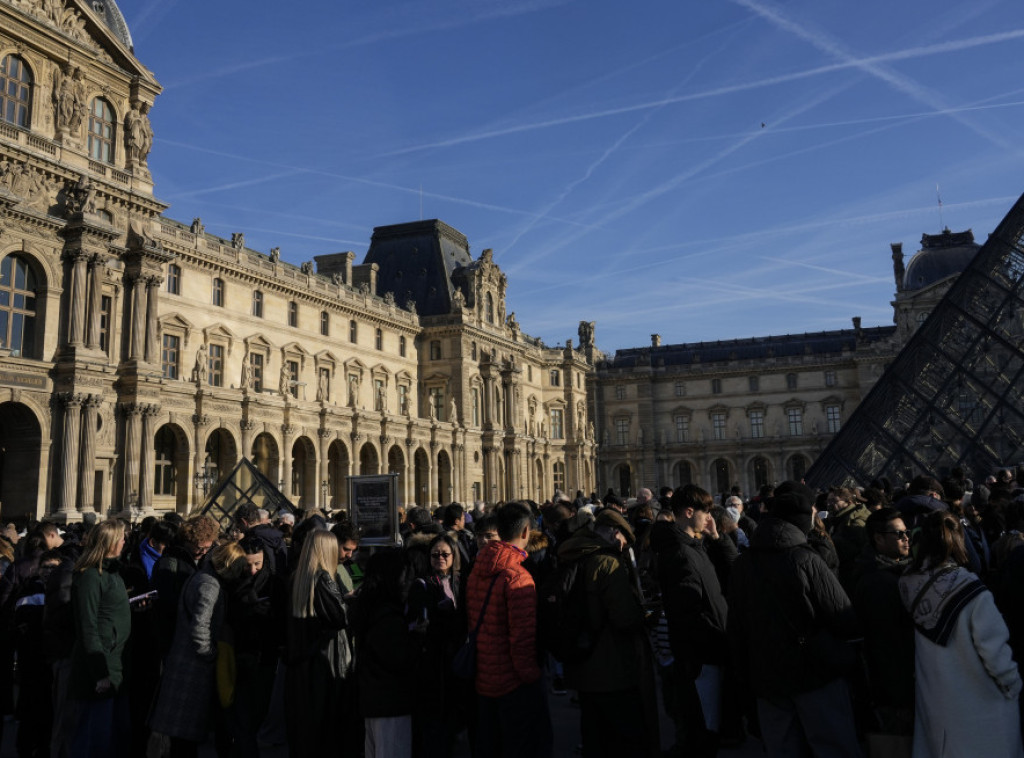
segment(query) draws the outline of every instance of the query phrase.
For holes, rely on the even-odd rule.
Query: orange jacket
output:
[[[491,580],[498,574],[477,637],[476,691],[483,697],[498,697],[510,693],[522,685],[536,681],[541,677],[536,650],[536,616],[537,598],[533,578],[521,564],[526,556],[525,552],[506,542],[492,540],[477,555],[467,586],[468,629],[475,629]]]

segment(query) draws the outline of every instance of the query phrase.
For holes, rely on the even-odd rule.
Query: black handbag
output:
[[[492,578],[476,624],[473,630],[468,632],[465,640],[453,657],[452,664],[452,671],[456,677],[468,680],[475,679],[477,652],[477,636],[485,614],[493,588],[501,573]]]

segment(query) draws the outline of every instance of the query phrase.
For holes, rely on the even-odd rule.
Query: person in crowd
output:
[[[202,515],[191,518],[181,527],[169,546],[154,565],[151,586],[157,593],[153,603],[153,627],[157,650],[161,659],[165,658],[173,641],[178,615],[178,603],[183,587],[215,544],[219,531],[218,523],[209,516]]]
[[[944,491],[940,483],[932,477],[921,475],[912,480],[907,490],[906,495],[895,502],[895,508],[899,511],[906,525],[912,530],[931,512],[949,510],[944,500]]]
[[[234,513],[237,526],[243,535],[252,534],[257,537],[263,542],[265,550],[265,562],[272,574],[279,577],[286,577],[289,572],[289,545],[286,541],[282,532],[269,522],[266,511],[260,514],[261,510],[251,503],[244,503],[237,508]]]
[[[819,512],[826,507],[824,493],[812,507],[812,521],[811,529],[807,536],[807,544],[812,549],[822,558],[826,565],[834,574],[838,575],[839,569],[839,558],[834,544],[822,517]]]
[[[461,557],[461,565],[469,566],[476,552],[476,546],[473,534],[466,526],[466,513],[464,507],[458,503],[452,503],[444,509],[442,525],[444,530],[455,534]]]
[[[355,560],[355,555],[358,550],[360,538],[359,530],[351,521],[345,520],[334,525],[331,530],[338,542],[339,556],[339,564],[337,570],[337,580],[346,599],[351,599],[357,587],[356,579],[362,580],[362,572]]]
[[[478,553],[489,541],[496,541],[500,539],[497,530],[497,517],[493,513],[481,515],[475,522],[475,528],[474,532]]]
[[[863,651],[867,669],[869,698],[874,718],[874,730],[884,734],[910,735],[913,724],[914,692],[914,632],[910,617],[903,607],[898,588],[899,578],[911,563],[910,551],[911,547],[910,534],[897,509],[886,507],[872,512],[865,524],[869,540],[857,562],[850,586],[855,609],[863,625],[864,637]]]
[[[347,710],[353,707],[347,685],[352,672],[353,658],[346,631],[348,624],[347,609],[335,577],[338,564],[338,540],[330,531],[318,529],[311,532],[305,538],[291,582],[287,627],[286,712],[289,754],[293,758],[309,758],[326,755],[324,738]],[[335,756],[344,755],[345,740],[328,741]]]
[[[55,758],[69,758],[71,745],[77,725],[76,701],[68,697],[71,665],[71,656],[75,639],[74,621],[72,605],[72,588],[75,566],[84,546],[70,538],[59,548],[62,558],[60,565],[52,572],[47,582],[43,618],[43,636],[47,657],[52,667],[52,730],[49,754]]]
[[[583,583],[580,589],[586,600],[585,626],[593,642],[592,652],[585,660],[565,661],[564,668],[566,685],[578,692],[583,753],[585,757],[634,755],[647,754],[642,737],[646,733],[641,684],[644,680],[642,666],[649,661],[641,654],[645,642],[644,613],[622,551],[635,542],[634,533],[625,518],[614,509],[605,509],[598,514],[592,526],[578,530],[559,549],[559,566],[578,564],[577,580]]]
[[[953,514],[939,510],[924,517],[913,564],[899,580],[900,597],[913,620],[915,631],[915,664],[916,684],[914,738],[914,756],[967,755],[1019,757],[1023,755],[1017,700],[1023,686],[1008,643],[1008,631],[991,595],[979,578],[964,568],[967,559],[962,526]]]
[[[870,512],[856,491],[848,487],[831,487],[826,497],[826,506],[828,514],[826,525],[838,558],[840,579],[847,586],[855,564],[868,542],[865,524]]]
[[[75,636],[71,657],[69,696],[77,701],[77,726],[71,748],[72,758],[126,758],[129,754],[129,732],[130,722],[123,656],[130,632],[130,612],[127,591],[120,574],[120,559],[125,539],[124,522],[111,520],[99,524],[90,532],[87,546],[75,565],[71,591]]]
[[[359,706],[365,725],[364,758],[410,758],[413,750],[412,729],[412,713],[415,696],[415,668],[419,646],[405,617],[411,574],[402,550],[393,549],[375,552],[368,561],[365,578],[356,602],[357,615],[355,620]]]
[[[682,755],[687,745],[694,756],[712,756],[716,754],[718,741],[717,729],[709,728],[697,692],[696,681],[704,666],[717,667],[718,683],[729,655],[726,633],[728,608],[710,552],[717,551],[725,555],[724,563],[731,565],[736,556],[736,549],[728,536],[720,535],[711,514],[713,499],[709,493],[694,485],[687,485],[674,491],[671,503],[674,522],[657,522],[652,533],[652,542],[657,560],[657,573],[674,662],[671,671],[674,711],[671,715],[676,725],[676,752]]]
[[[509,502],[496,511],[499,540],[488,542],[478,554],[468,581],[468,628],[474,629],[482,615],[477,641],[478,651],[475,684],[479,699],[478,756],[512,755],[549,756],[552,750],[552,731],[537,653],[536,625],[537,595],[533,579],[523,566],[533,518],[532,511],[525,503]]]
[[[417,756],[447,756],[451,754],[455,737],[466,723],[467,693],[465,683],[455,677],[452,671],[452,661],[466,634],[465,598],[461,570],[461,555],[454,533],[444,533],[434,537],[429,544],[430,572],[412,583],[409,594],[408,615],[412,622],[423,621],[425,629],[421,637],[420,659],[417,668],[417,690],[431,693],[431,697],[419,701],[413,715],[413,730]]]
[[[155,704],[149,722],[152,732],[170,737],[170,754],[172,758],[193,758],[198,755],[199,744],[208,736],[212,723],[212,718],[224,703],[217,704],[218,685],[217,673],[218,644],[221,640],[227,595],[249,574],[244,552],[236,541],[212,549],[209,559],[189,578],[182,591],[179,607],[179,616],[172,645],[167,657]]]
[[[860,630],[852,605],[838,580],[815,551],[807,548],[807,535],[812,529],[814,492],[800,482],[785,482],[776,489],[769,515],[761,520],[751,540],[751,547],[736,560],[729,595],[728,635],[741,680],[747,682],[755,695],[763,739],[769,755],[785,756],[811,754],[858,758],[861,754],[853,720],[849,690],[844,677],[856,663],[855,653],[845,641],[856,638]]]

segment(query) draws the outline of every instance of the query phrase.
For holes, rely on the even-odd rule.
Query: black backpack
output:
[[[582,573],[587,557],[571,563],[561,564],[544,579],[538,591],[538,635],[541,648],[563,663],[582,663],[590,657],[602,629],[591,629],[589,625],[588,606]]]

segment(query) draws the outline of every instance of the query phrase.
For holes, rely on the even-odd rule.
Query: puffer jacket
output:
[[[850,600],[837,579],[817,553],[807,545],[807,538],[799,528],[778,518],[770,517],[761,521],[752,539],[750,548],[736,560],[729,598],[728,633],[738,671],[759,698],[786,697],[818,689],[836,678],[835,674],[816,664],[804,650],[800,640],[824,628],[840,640],[854,639],[859,632],[859,625]]]
[[[497,576],[477,637],[477,667],[475,681],[477,691],[481,696],[495,698],[510,693],[523,685],[539,680],[541,675],[536,648],[536,623],[537,595],[533,579],[522,563],[526,556],[526,552],[504,541],[491,541],[478,553],[467,585],[468,629],[475,629],[490,583]]]
[[[854,565],[860,554],[869,541],[866,529],[866,521],[871,512],[864,504],[857,504],[848,507],[842,511],[834,514],[830,514],[825,523],[835,546],[839,561],[840,578],[845,580],[853,571]]]
[[[587,601],[587,621],[590,632],[597,635],[592,652],[584,661],[564,664],[566,684],[571,688],[583,692],[616,692],[636,687],[641,678],[640,646],[644,643],[643,610],[624,562],[617,550],[590,528],[586,527],[578,531],[559,548],[558,557],[560,566],[582,561],[576,581],[582,581]]]
[[[692,538],[679,523],[659,522],[652,528],[651,545],[657,558],[657,572],[664,609],[669,628],[670,645],[675,659],[690,663],[696,670],[696,664],[725,662],[729,654],[726,636],[727,606],[714,565],[708,553],[706,539]],[[723,536],[719,539],[732,546],[730,537]]]

